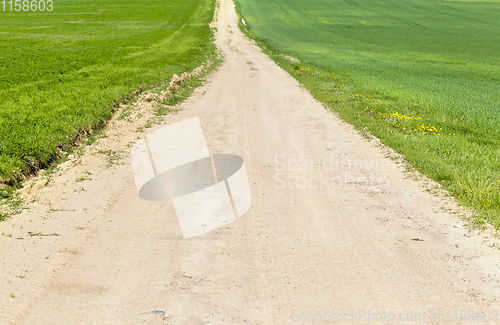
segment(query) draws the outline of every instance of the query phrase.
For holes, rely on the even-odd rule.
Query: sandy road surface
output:
[[[242,218],[220,229],[198,237],[183,240],[172,203],[143,201],[138,197],[128,154],[131,143],[144,134],[134,130],[144,120],[112,122],[108,138],[100,139],[84,156],[65,164],[49,185],[37,192],[38,201],[20,215],[0,224],[0,320],[1,324],[292,324],[309,317],[308,313],[347,313],[361,324],[398,323],[400,314],[409,319],[425,313],[425,319],[415,323],[445,323],[460,310],[488,311],[493,320],[500,295],[498,279],[500,253],[483,243],[485,238],[452,226],[462,222],[454,215],[443,212],[443,200],[423,190],[421,183],[406,177],[401,168],[385,155],[375,141],[368,142],[326,110],[239,32],[231,0],[221,0],[218,24],[218,42],[225,55],[225,63],[182,107],[181,113],[167,117],[166,125],[198,115],[211,153],[230,153],[239,155],[244,159],[251,187],[252,207]],[[111,148],[122,157],[113,163],[105,152]]]

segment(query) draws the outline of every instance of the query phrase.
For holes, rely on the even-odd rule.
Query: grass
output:
[[[188,98],[199,85],[200,87],[203,78],[200,79],[199,76],[187,76],[182,82],[182,86],[177,88],[172,89],[170,95],[163,101],[161,101],[161,104],[169,106],[170,107],[160,107],[156,112],[157,115],[164,115],[170,113],[177,113],[178,111],[174,106]],[[205,67],[205,71],[202,73],[201,77],[203,77],[207,75],[222,63],[222,57],[214,57],[210,65]],[[158,93],[165,89],[167,87],[165,86],[153,90]]]
[[[60,156],[60,150],[68,151],[81,131],[101,128],[114,112],[114,103],[123,101],[135,90],[167,80],[173,75],[193,70],[216,51],[209,26],[215,6],[215,0],[146,0],[142,1],[120,0],[98,0],[94,1],[72,0],[57,0],[53,12],[1,12],[0,29],[0,131],[0,178],[2,183],[14,186],[27,174],[48,166]],[[3,187],[0,192],[7,196],[12,187]]]
[[[28,231],[29,236],[33,237],[36,236],[40,237],[45,236],[60,236],[56,233],[44,234],[45,233],[37,232],[30,232]]]
[[[237,8],[247,25],[239,25],[256,39],[267,54],[310,90],[314,96],[360,130],[367,130],[404,156],[411,166],[440,183],[461,202],[477,212],[476,224],[490,223],[500,230],[500,56],[500,42],[494,41],[500,38],[500,4],[419,0],[396,1],[382,0],[273,0],[267,1],[237,0]],[[298,59],[299,63],[292,61],[289,57]]]
[[[99,150],[99,153],[107,156],[107,167],[109,167],[114,166],[119,164],[121,159],[122,159],[122,151],[117,151],[109,149],[104,151],[103,150]],[[82,177],[85,178],[80,181],[82,181],[90,178],[88,178]]]

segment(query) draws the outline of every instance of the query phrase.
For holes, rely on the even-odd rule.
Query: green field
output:
[[[439,182],[463,203],[474,208],[478,215],[478,223],[486,221],[500,228],[500,3],[487,3],[419,0],[268,0],[237,0],[238,11],[245,20],[250,36],[255,38],[272,58],[308,88],[314,96],[361,130],[366,128],[386,144],[405,156],[410,165]],[[287,60],[288,56],[297,58],[300,63]]]
[[[30,171],[46,167],[58,157],[58,147],[68,151],[80,130],[100,127],[112,114],[112,103],[120,100],[142,85],[152,85],[198,66],[215,52],[209,24],[213,17],[216,0],[144,0],[140,1],[122,0],[54,0],[52,11],[11,11],[7,2],[6,11],[0,3],[0,177],[4,183],[14,181]]]

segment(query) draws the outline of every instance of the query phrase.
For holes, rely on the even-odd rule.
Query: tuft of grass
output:
[[[118,116],[118,120],[122,120],[130,116],[132,112],[131,110],[131,106],[129,106],[126,108],[121,112],[119,118]]]
[[[4,200],[10,198],[14,192],[15,190],[15,188],[11,186],[5,186],[2,188],[0,188],[0,200]]]
[[[60,236],[56,233],[44,234],[45,233],[37,232],[28,232],[28,233],[31,237],[38,236],[36,237],[49,236]]]
[[[10,192],[7,196],[0,198],[0,221],[6,220],[9,216],[21,213],[24,208],[24,199],[15,192]],[[2,206],[4,207],[4,211],[1,210]]]
[[[117,151],[109,149],[104,151],[102,150],[98,151],[99,153],[107,156],[108,164],[107,162],[107,167],[112,167],[110,166],[118,165],[123,156],[123,151]],[[86,178],[82,177],[84,178],[82,181],[90,178]]]
[[[478,226],[490,223],[500,230],[500,80],[500,43],[490,41],[500,37],[500,26],[497,22],[500,15],[500,5],[493,3],[470,3],[412,0],[401,2],[378,0],[328,1],[284,0],[265,2],[253,0],[236,0],[237,9],[247,25],[239,24],[240,28],[258,43],[265,53],[306,87],[316,99],[361,131],[375,136],[404,156],[410,167],[437,181],[463,204],[474,209]]]
[[[92,173],[88,171],[87,170],[86,175],[84,175],[76,179],[75,182],[82,182],[86,180],[92,180],[92,178],[90,177],[92,174]],[[110,149],[107,153],[111,154],[111,150]],[[100,153],[103,153],[101,150]]]

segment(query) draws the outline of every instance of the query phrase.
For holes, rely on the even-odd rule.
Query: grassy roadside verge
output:
[[[162,0],[132,1],[78,1],[62,0],[55,3],[53,12],[1,12],[0,29],[0,120],[0,197],[9,196],[24,176],[46,167],[61,157],[61,152],[70,150],[81,133],[101,129],[114,113],[116,104],[127,100],[133,92],[170,79],[172,75],[191,71],[216,53],[209,24],[214,16],[215,0],[166,1]]]
[[[111,120],[132,123],[136,120],[144,117],[143,108],[148,106],[152,108],[151,114],[146,113],[148,117],[138,126],[135,132],[140,133],[145,132],[155,124],[164,124],[165,116],[178,113],[178,104],[189,98],[192,94],[206,79],[209,75],[216,71],[224,59],[218,51],[208,57],[207,61],[190,72],[185,72],[179,77],[174,75],[171,80],[165,80],[156,85],[145,86],[131,94],[126,96],[122,102],[116,104],[116,111]],[[20,213],[24,210],[29,208],[29,204],[38,200],[36,192],[31,193],[34,186],[40,186],[40,173],[38,177],[28,178],[20,182],[19,191],[14,187],[7,187],[0,191],[0,222]],[[51,184],[55,176],[61,173],[61,163],[71,160],[74,162],[87,153],[93,155],[91,146],[100,139],[109,137],[108,128],[103,128],[91,133],[80,134],[74,146],[60,158],[56,160],[47,168],[42,171],[41,182],[46,186]],[[122,159],[121,151],[109,150],[99,150],[98,153],[106,155],[108,160],[108,167],[112,167]],[[84,177],[75,181],[82,181]]]
[[[486,103],[491,90],[496,89],[495,83],[498,73],[492,68],[468,67],[465,60],[449,65],[450,57],[445,63],[442,56],[437,55],[423,62],[435,69],[442,69],[454,91],[433,98],[412,85],[426,85],[427,79],[422,75],[426,70],[410,61],[394,59],[392,65],[400,64],[408,71],[414,68],[415,74],[398,76],[404,87],[397,88],[381,81],[385,75],[370,74],[355,68],[354,61],[365,66],[367,71],[387,56],[394,58],[397,54],[385,54],[378,59],[374,53],[368,55],[364,46],[373,46],[373,51],[379,50],[373,44],[351,44],[349,38],[343,43],[335,45],[332,49],[341,48],[350,54],[335,63],[326,50],[322,49],[321,30],[315,28],[322,25],[322,16],[311,17],[315,7],[306,12],[293,14],[292,10],[306,4],[299,1],[292,1],[296,6],[286,7],[289,2],[271,1],[265,12],[272,16],[276,11],[278,16],[273,19],[255,14],[259,10],[251,11],[260,5],[250,0],[236,0],[237,14],[242,15],[241,2],[247,2],[249,14],[245,16],[246,25],[240,23],[240,27],[248,36],[256,41],[266,54],[307,88],[315,98],[362,132],[368,132],[404,156],[410,167],[435,180],[462,204],[472,209],[477,217],[471,222],[478,226],[488,223],[500,230],[500,139],[498,131],[498,111],[491,111],[492,107],[480,106],[483,102],[461,105],[459,97],[466,98],[471,89],[462,89],[456,81],[460,76],[469,74],[479,79],[473,81],[478,91],[473,98],[480,101],[482,97]],[[357,33],[348,35],[362,40],[363,23],[346,27],[345,34],[359,27]],[[381,35],[391,40],[391,47],[398,38],[393,36],[397,31],[385,28],[381,31],[392,35]],[[494,52],[488,52],[482,49],[484,62],[495,61]],[[437,77],[427,88],[430,93],[440,81]],[[286,39],[287,35],[298,35],[294,42]],[[442,27],[452,34],[456,26]],[[299,35],[308,35],[310,39],[300,39]],[[409,49],[402,46],[397,49],[403,52]],[[355,1],[361,6],[367,1]],[[361,7],[344,6],[357,10]],[[432,60],[443,61],[437,65]],[[419,5],[425,2],[412,1]],[[306,24],[313,20],[312,27]],[[271,8],[271,3],[275,4],[276,9]],[[356,15],[357,20],[365,17]],[[316,30],[319,37],[314,39]],[[266,21],[272,21],[268,27]]]

